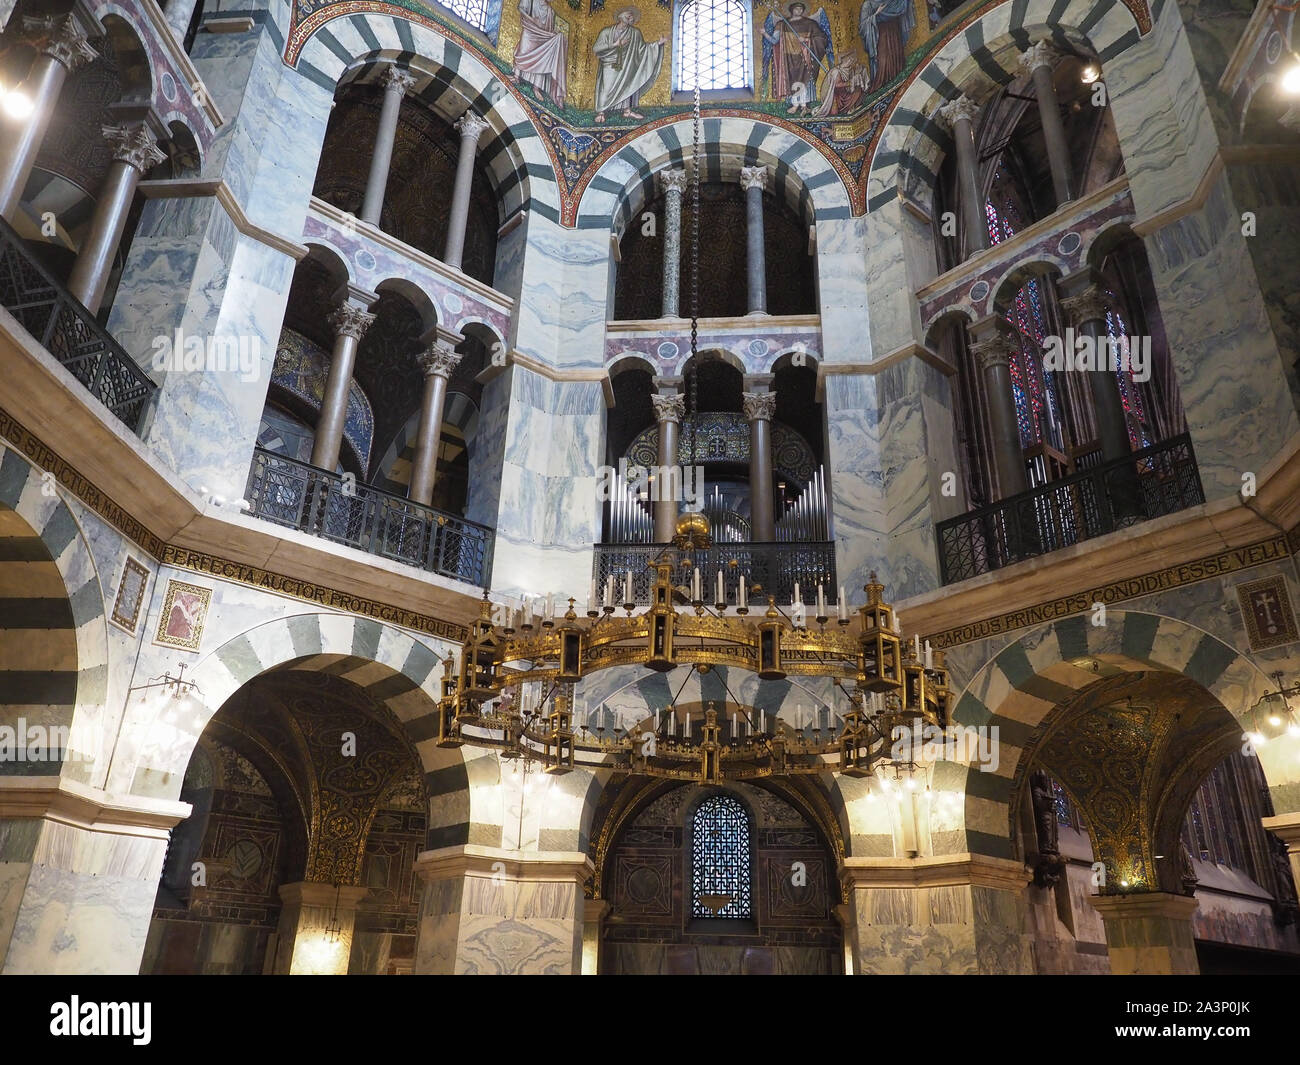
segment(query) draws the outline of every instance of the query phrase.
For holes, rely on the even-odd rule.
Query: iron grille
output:
[[[1099,464],[970,513],[936,524],[942,583],[951,584],[1139,523],[1186,509],[1205,502],[1190,436],[1184,434],[1117,460]]]
[[[493,532],[490,528],[342,477],[291,458],[256,447],[246,495],[254,516],[388,559],[486,588],[489,575]]]
[[[138,433],[143,413],[158,386],[80,303],[30,254],[18,232],[0,218],[0,304],[99,401],[132,430]]]
[[[752,918],[750,831],[748,815],[740,801],[729,795],[714,795],[705,800],[696,810],[693,820],[692,861],[692,916],[708,918]],[[729,900],[720,908],[707,905],[706,899],[717,905],[723,896]]]

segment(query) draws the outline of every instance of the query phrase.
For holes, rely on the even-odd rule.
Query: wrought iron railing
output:
[[[1205,502],[1190,436],[1182,435],[1110,462],[1103,463],[956,518],[938,523],[936,527],[942,583],[954,583],[1148,520],[1173,513]]]
[[[490,528],[334,474],[294,459],[256,448],[246,493],[253,514],[258,517],[373,554],[478,586],[487,587],[494,533]]]
[[[16,231],[0,218],[0,303],[41,345],[122,422],[137,433],[145,409],[157,386],[82,304],[34,258]]]
[[[743,575],[750,585],[761,584],[765,594],[775,594],[780,605],[791,603],[795,582],[800,583],[803,602],[814,603],[816,584],[823,583],[828,602],[834,602],[837,595],[834,544],[829,542],[775,543],[716,543],[708,548],[691,552],[689,567],[701,569],[706,596],[711,602],[715,593],[717,570],[722,569],[728,601],[734,605],[739,581]],[[593,574],[602,595],[607,578],[612,575],[616,582],[616,597],[621,603],[626,572],[632,571],[634,592],[638,603],[648,603],[655,575],[650,565],[669,545],[639,544],[596,544]],[[689,574],[683,573],[677,583],[689,585]],[[751,595],[751,608],[756,608],[760,601],[758,595]]]

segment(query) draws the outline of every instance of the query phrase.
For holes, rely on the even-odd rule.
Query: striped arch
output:
[[[976,674],[955,704],[954,719],[959,726],[998,728],[998,765],[993,773],[946,762],[937,764],[931,787],[940,798],[939,817],[931,816],[936,853],[974,852],[1004,858],[1015,858],[1012,827],[1016,804],[1042,726],[1053,710],[1101,678],[1091,665],[1095,661],[1123,671],[1162,670],[1182,675],[1204,687],[1247,730],[1255,727],[1247,711],[1272,687],[1265,672],[1234,648],[1195,626],[1166,616],[1141,612],[1110,610],[1105,625],[1095,626],[1083,614],[1040,627],[1009,644]],[[1294,811],[1300,792],[1300,742],[1280,737],[1259,749],[1260,762],[1279,814]],[[941,796],[955,793],[961,802],[945,808]]]
[[[772,190],[779,193],[805,222],[852,217],[851,199],[843,178],[816,143],[769,123],[736,117],[703,119],[701,150],[705,181],[739,181],[740,167],[765,164],[772,169]],[[578,210],[577,227],[599,229],[612,229],[620,237],[628,222],[656,195],[654,174],[661,169],[684,167],[692,151],[692,128],[689,118],[657,126],[635,138],[600,166],[583,192]]]
[[[14,658],[0,650],[0,720],[13,727],[20,715],[31,725],[68,727],[68,752],[58,775],[94,785],[101,782],[97,764],[103,749],[108,675],[108,638],[103,591],[89,545],[72,512],[56,492],[46,493],[42,472],[0,442],[0,529],[6,530],[5,550],[0,556],[0,571],[12,570],[0,586],[0,599],[6,602],[0,618],[0,639],[13,650]],[[16,763],[6,763],[0,771],[12,770]]]
[[[560,216],[560,198],[550,154],[513,87],[501,79],[485,59],[467,50],[467,46],[421,24],[391,15],[357,13],[327,18],[297,53],[286,57],[301,74],[332,92],[342,83],[377,79],[381,67],[394,64],[410,70],[418,79],[410,93],[447,118],[456,120],[469,108],[489,122],[489,131],[479,138],[478,158],[488,170],[500,202],[502,224],[523,210],[535,211],[558,223]]]
[[[1036,40],[1047,38],[1063,50],[1095,55],[1105,64],[1140,39],[1137,17],[1121,0],[1014,0],[996,7],[961,30],[921,66],[898,97],[876,147],[867,180],[867,211],[871,213],[901,196],[916,203],[927,213],[942,160],[953,150],[952,136],[934,116],[936,109],[965,91],[982,100],[989,85],[1004,86],[1016,79],[1018,56]]]

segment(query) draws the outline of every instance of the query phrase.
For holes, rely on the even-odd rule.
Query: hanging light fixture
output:
[[[339,906],[341,890],[341,884],[336,882],[336,895],[333,912],[325,927],[324,934],[325,941],[331,945],[339,943],[343,935],[339,916]]]

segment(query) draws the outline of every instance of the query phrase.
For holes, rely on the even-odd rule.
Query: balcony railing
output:
[[[833,602],[837,595],[834,544],[829,542],[782,542],[778,543],[717,543],[706,549],[692,552],[691,566],[701,570],[706,597],[711,601],[715,591],[717,570],[722,569],[729,604],[735,604],[738,585],[742,575],[752,585],[761,583],[764,596],[775,593],[778,603],[788,605],[792,600],[795,582],[800,583],[803,602],[814,602],[816,584],[825,585],[827,602]],[[604,589],[607,576],[615,576],[616,598],[621,600],[625,575],[630,569],[637,603],[649,603],[654,574],[650,564],[669,546],[649,544],[595,544],[594,575],[599,589]],[[751,593],[751,610],[756,610],[766,601]],[[679,574],[678,584],[689,584],[689,574]]]
[[[299,461],[256,448],[246,494],[252,513],[258,517],[378,556],[479,586],[487,587],[494,532],[487,527],[351,480]]]
[[[0,305],[12,314],[34,338],[124,424],[137,433],[143,413],[157,386],[79,301],[34,258],[16,231],[0,218]]]
[[[936,525],[942,583],[954,583],[1139,523],[1204,503],[1204,497],[1190,437],[1182,435],[1119,459],[1087,469]]]

